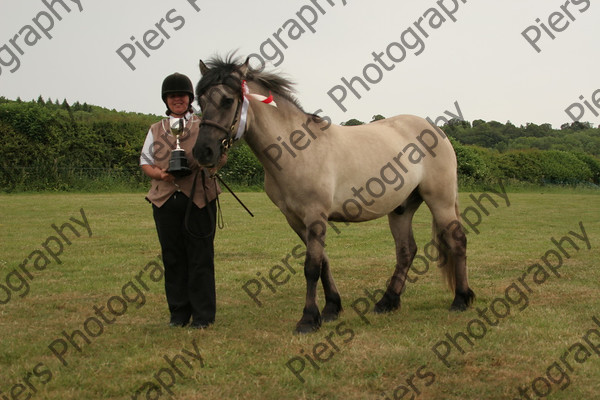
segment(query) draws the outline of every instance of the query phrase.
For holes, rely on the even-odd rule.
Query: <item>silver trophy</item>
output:
[[[188,161],[184,150],[180,148],[179,137],[184,131],[184,123],[183,119],[179,119],[179,121],[176,121],[171,127],[171,132],[176,138],[176,147],[171,153],[171,157],[169,161],[169,167],[166,171],[176,177],[183,177],[188,175],[192,172],[188,165]]]

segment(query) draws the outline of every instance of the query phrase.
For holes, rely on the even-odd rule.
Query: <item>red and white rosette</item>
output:
[[[270,92],[268,97],[258,94],[254,94],[250,93],[246,80],[242,80],[242,96],[243,100],[241,112],[240,117],[240,121],[236,135],[234,139],[235,141],[239,140],[243,136],[245,129],[247,120],[247,116],[249,105],[248,97],[250,97],[270,106],[277,107],[277,105],[274,100],[273,96]]]

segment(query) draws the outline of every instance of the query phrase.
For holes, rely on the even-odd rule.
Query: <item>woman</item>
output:
[[[194,98],[193,86],[189,78],[183,74],[175,73],[165,78],[162,85],[162,98],[166,105],[168,117],[151,126],[142,150],[140,164],[144,173],[152,179],[151,186],[146,198],[152,204],[153,214],[160,243],[165,271],[165,291],[170,314],[170,327],[184,327],[191,321],[192,328],[206,328],[215,321],[216,301],[214,269],[214,240],[216,216],[216,197],[221,191],[214,178],[192,158],[192,149],[198,135],[200,119],[194,114],[191,104]],[[176,148],[176,139],[171,130],[171,126],[184,128],[179,137],[180,147],[184,150],[191,173],[186,176],[175,176],[167,171],[172,150]]]

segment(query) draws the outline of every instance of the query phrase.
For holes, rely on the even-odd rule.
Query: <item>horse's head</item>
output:
[[[227,64],[224,69],[223,66],[209,68],[200,60],[200,69],[202,76],[196,87],[196,94],[198,103],[202,111],[202,119],[198,136],[193,149],[193,156],[202,166],[214,166],[222,155],[232,144],[239,124],[243,100],[242,91],[242,82],[248,69],[248,59],[243,65]]]

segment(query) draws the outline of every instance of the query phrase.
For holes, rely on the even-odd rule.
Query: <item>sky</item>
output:
[[[159,94],[163,78],[174,72],[185,73],[195,85],[200,78],[199,61],[234,51],[243,59],[250,54],[252,66],[280,73],[296,83],[296,95],[305,110],[329,117],[336,123],[355,118],[367,122],[375,115],[413,114],[434,119],[448,111],[468,121],[478,119],[511,122],[516,125],[551,123],[555,128],[576,118],[600,125],[600,85],[598,41],[600,34],[600,4],[586,0],[292,0],[286,1],[132,0],[21,0],[0,0],[0,97],[28,100],[39,98],[78,101],[121,111],[161,114],[166,110]]]

